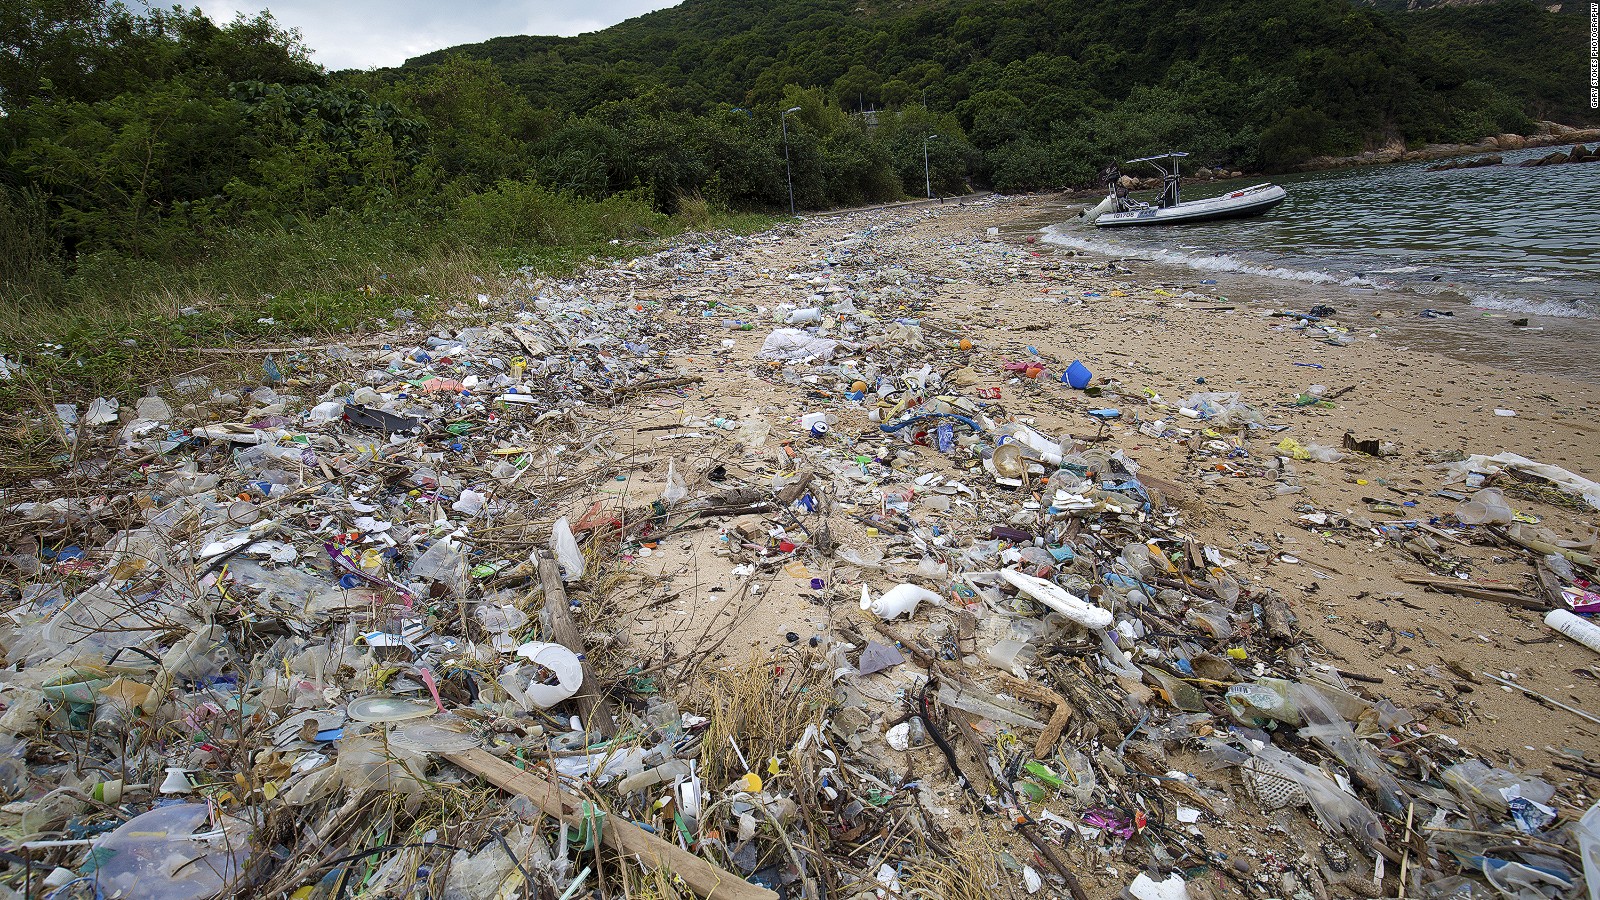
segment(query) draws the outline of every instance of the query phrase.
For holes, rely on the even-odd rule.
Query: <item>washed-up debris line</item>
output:
[[[937,212],[881,215],[856,233],[795,255],[798,231],[686,242],[568,282],[516,281],[503,318],[358,347],[275,356],[248,390],[190,375],[137,400],[57,408],[64,472],[5,489],[9,607],[0,721],[0,891],[31,898],[394,897],[1105,897],[1573,897],[1600,878],[1600,806],[1585,812],[1544,779],[1494,766],[1317,657],[1290,601],[1243,574],[1240,556],[1271,548],[1216,548],[1194,537],[1166,485],[1114,445],[1118,432],[1188,445],[1195,479],[1249,477],[1293,493],[1297,468],[1343,453],[1279,436],[1284,410],[1227,392],[1168,402],[1041,353],[1005,354],[941,330],[920,316],[968,280],[1039,262],[998,241],[972,240],[943,275],[904,269],[877,242]],[[1446,574],[1452,541],[1488,540],[1527,551],[1567,610],[1591,611],[1594,552],[1518,521],[1485,493],[1457,522],[1384,522],[1304,507],[1299,525],[1325,535],[1394,540]],[[627,624],[682,598],[681,583],[638,575],[644,563],[694,534],[718,545],[705,562],[727,618],[661,646],[628,641]],[[809,635],[757,636],[767,649],[739,657],[751,608],[779,578],[798,581],[827,624]],[[1524,477],[1570,497],[1586,488],[1528,460],[1458,462],[1473,489]],[[719,403],[716,379],[753,373],[802,414],[775,416],[783,402]],[[1063,435],[1007,411],[1008,396],[1046,397],[1081,423]],[[1117,274],[1055,261],[1050,270],[1092,281]]]

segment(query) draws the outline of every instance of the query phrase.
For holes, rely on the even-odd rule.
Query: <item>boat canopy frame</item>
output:
[[[1179,160],[1190,155],[1185,151],[1170,151],[1163,154],[1129,160],[1125,164],[1149,163],[1161,173],[1163,184],[1157,203],[1157,208],[1170,208],[1180,204],[1180,187]],[[1170,165],[1170,169],[1162,164],[1164,161]]]

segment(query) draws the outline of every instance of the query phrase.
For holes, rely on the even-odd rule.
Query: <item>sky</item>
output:
[[[281,27],[297,28],[315,61],[331,70],[396,66],[408,58],[446,47],[507,35],[572,35],[599,30],[650,11],[675,5],[680,0],[459,0],[445,3],[429,0],[198,0],[199,8],[220,25],[232,20],[238,12],[251,16],[269,9]]]

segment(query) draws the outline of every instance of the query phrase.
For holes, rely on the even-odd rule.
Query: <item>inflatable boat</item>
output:
[[[1116,182],[1112,182],[1109,196],[1097,206],[1085,211],[1084,217],[1097,227],[1113,227],[1178,224],[1262,215],[1286,199],[1287,193],[1281,186],[1265,183],[1233,191],[1221,196],[1192,201],[1180,201],[1179,160],[1187,156],[1185,152],[1172,152],[1162,155],[1131,160],[1128,164],[1148,162],[1162,173],[1163,183],[1160,195],[1154,205],[1129,198]]]

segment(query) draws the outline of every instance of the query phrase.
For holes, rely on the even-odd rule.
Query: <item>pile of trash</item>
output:
[[[5,488],[4,562],[10,566],[0,716],[0,893],[56,898],[677,896],[851,898],[1025,895],[1179,897],[1567,898],[1600,885],[1600,805],[1583,812],[1547,781],[1490,764],[1316,656],[1291,601],[1241,574],[1237,553],[1198,540],[1166,485],[1113,445],[1109,427],[1191,446],[1204,478],[1232,466],[1292,487],[1294,464],[1342,452],[1283,439],[1258,463],[1233,435],[1274,430],[1271,412],[1232,393],[1200,393],[1171,405],[1039,351],[997,352],[920,317],[954,282],[885,262],[876,240],[929,213],[885,217],[784,266],[752,266],[796,232],[686,242],[568,282],[518,281],[504,319],[271,358],[249,390],[188,375],[144,399],[59,408],[63,474]],[[746,610],[658,647],[630,637],[632,626],[683,600],[684,584],[648,566],[699,537],[713,544],[690,601]],[[743,659],[723,651],[753,607],[777,606],[780,580],[821,623]],[[1544,541],[1530,547],[1579,598],[1596,573],[1594,557]],[[1083,423],[1064,435],[1006,410],[1007,396],[1046,397]],[[716,383],[736,370],[770,385],[772,403],[722,404]]]

